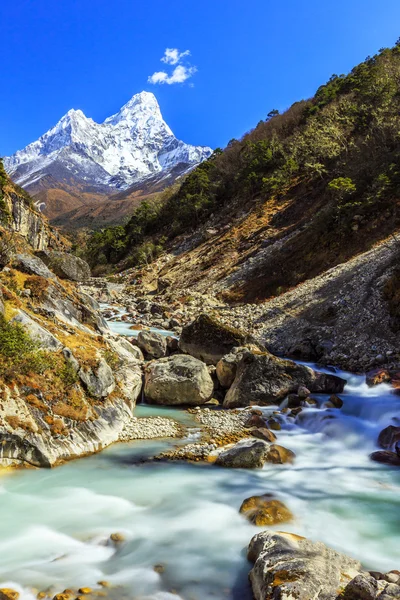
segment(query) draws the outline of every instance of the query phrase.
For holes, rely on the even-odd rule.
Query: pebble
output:
[[[182,437],[184,433],[184,429],[182,425],[170,418],[156,417],[144,417],[142,418],[132,417],[125,425],[119,436],[119,441],[126,442],[133,440],[153,439],[170,437],[175,438]]]

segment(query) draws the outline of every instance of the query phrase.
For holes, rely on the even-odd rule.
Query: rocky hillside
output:
[[[67,459],[97,451],[120,438],[145,435],[132,416],[132,410],[142,387],[141,352],[130,344],[113,336],[98,310],[98,304],[79,289],[79,283],[90,279],[90,269],[84,261],[65,252],[66,243],[35,208],[32,199],[8,179],[2,169],[0,175],[0,394],[0,464],[4,466],[24,464],[48,467]],[[129,434],[123,433],[129,424]]]
[[[88,259],[97,270],[107,270],[112,262],[115,270],[127,273],[126,281],[137,281],[148,292],[161,294],[169,302],[198,293],[211,295],[219,301],[227,318],[255,331],[273,352],[334,364],[361,371],[398,360],[398,337],[400,310],[399,275],[400,235],[400,140],[400,44],[391,49],[384,49],[355,68],[347,75],[334,76],[309,100],[296,103],[283,114],[272,111],[264,121],[240,140],[232,140],[224,151],[219,151],[189,174],[178,189],[167,190],[163,195],[142,204],[124,227],[108,228],[92,236],[87,252]]]
[[[400,173],[398,169],[400,147],[398,135],[399,127],[400,45],[390,49],[382,49],[380,53],[354,68],[348,75],[334,76],[318,90],[312,99],[296,103],[283,114],[273,112],[240,140],[232,140],[223,152],[219,151],[189,174],[179,188],[137,210],[124,229],[107,230],[93,237],[88,255],[93,264],[110,261],[120,267],[152,261],[155,248],[163,247],[176,258],[161,273],[174,282],[199,289],[203,286],[211,287],[222,298],[232,302],[258,302],[280,294],[367,250],[397,231],[400,225],[399,214]]]

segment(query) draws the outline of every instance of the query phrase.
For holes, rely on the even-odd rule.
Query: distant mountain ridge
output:
[[[141,181],[159,176],[164,179],[172,170],[178,176],[208,158],[212,152],[211,148],[187,144],[177,139],[163,119],[157,99],[150,92],[142,92],[133,96],[120,110],[100,124],[85,116],[82,111],[72,109],[52,128],[37,140],[4,160],[5,168],[14,181],[32,194],[57,189],[66,191],[73,197],[83,194],[101,194],[107,196],[127,189]],[[47,196],[42,200],[47,204]],[[97,196],[92,201],[99,201]]]

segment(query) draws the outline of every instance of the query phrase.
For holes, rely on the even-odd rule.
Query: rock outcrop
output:
[[[252,353],[248,352],[242,357],[238,365],[235,378],[225,397],[224,406],[228,408],[241,407],[251,405],[264,405],[275,404],[283,400],[288,394],[297,392],[299,386],[305,386],[314,393],[340,393],[344,390],[345,381],[337,376],[318,372],[306,366],[297,364],[291,361],[278,358],[269,353]]]
[[[27,253],[23,254],[17,254],[13,262],[15,267],[21,271],[29,274],[38,276],[42,277],[46,279],[55,280],[56,278],[55,274],[52,272],[40,258]]]
[[[217,364],[220,359],[231,352],[233,348],[248,345],[254,348],[262,349],[262,346],[255,342],[252,337],[237,329],[224,325],[218,320],[206,314],[201,314],[194,322],[183,328],[179,342],[179,346],[182,351],[195,357],[203,361],[207,364]]]
[[[40,256],[45,264],[50,268],[52,272],[62,279],[68,279],[77,282],[87,282],[91,276],[91,271],[88,263],[84,260],[69,253],[52,250],[48,250],[40,253]]]
[[[55,352],[62,349],[62,344],[53,334],[38,323],[35,320],[22,310],[18,310],[11,321],[20,324],[29,334],[32,339],[40,345],[43,349]]]
[[[147,400],[152,403],[167,405],[199,405],[204,404],[211,399],[213,391],[213,383],[205,364],[191,356],[181,355],[180,354],[152,361],[145,367],[145,382],[144,393]]]

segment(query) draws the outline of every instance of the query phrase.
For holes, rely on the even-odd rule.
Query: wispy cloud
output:
[[[176,48],[167,48],[161,60],[166,64],[176,66],[170,74],[165,71],[157,71],[148,77],[148,82],[155,85],[158,84],[165,84],[169,85],[179,83],[183,83],[197,72],[197,68],[186,61],[183,60],[190,55],[190,51],[188,50],[181,52]],[[187,64],[182,64],[183,61]]]
[[[183,83],[193,75],[196,71],[196,67],[187,67],[182,65],[178,65],[173,71],[170,76],[165,72],[156,72],[148,78],[148,82],[154,84],[167,84],[169,85],[177,83]]]
[[[165,51],[163,58],[161,58],[161,61],[167,64],[175,65],[179,63],[185,56],[189,56],[191,51],[187,50],[181,53],[177,48],[167,48]]]

